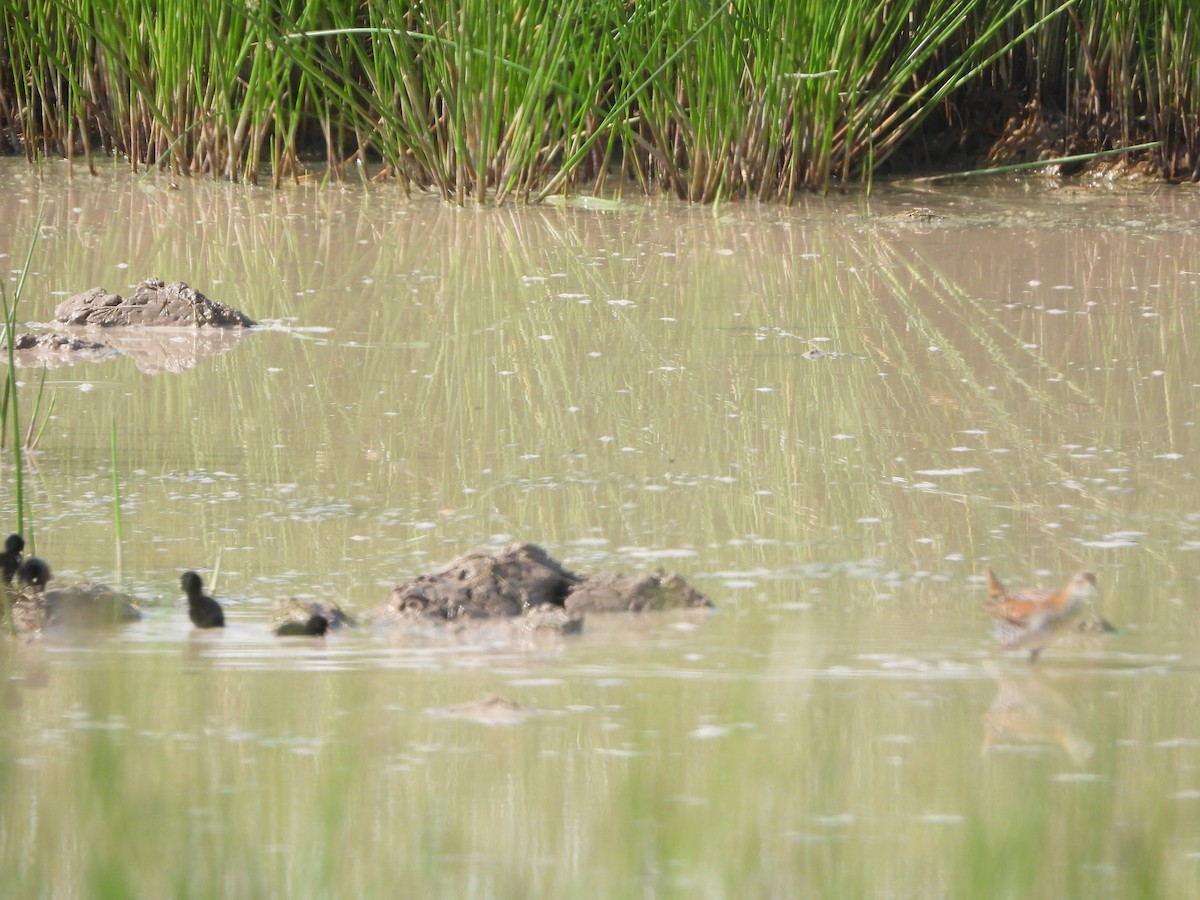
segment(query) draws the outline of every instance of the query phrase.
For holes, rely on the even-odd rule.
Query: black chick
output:
[[[47,563],[39,557],[29,557],[19,566],[18,577],[23,584],[38,590],[43,590],[51,577],[51,572]]]
[[[20,569],[25,542],[20,534],[13,533],[9,535],[5,542],[5,550],[0,555],[0,566],[4,583],[10,585],[14,576]]]
[[[277,636],[324,636],[328,630],[329,625],[328,620],[323,616],[315,613],[306,621],[289,621],[280,625],[275,632]]]
[[[223,627],[225,623],[222,609],[219,603],[210,596],[203,593],[202,581],[199,575],[192,570],[184,573],[181,579],[182,588],[187,595],[189,607],[189,616],[193,624],[198,628],[210,628]]]

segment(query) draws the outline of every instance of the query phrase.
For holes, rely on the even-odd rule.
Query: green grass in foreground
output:
[[[1188,0],[1154,0],[1136,7],[1090,2],[918,0],[806,0],[715,0],[416,3],[370,0],[354,5],[267,0],[259,4],[129,0],[0,0],[0,42],[7,50],[0,68],[0,136],[32,160],[43,153],[126,156],[131,162],[254,182],[267,171],[275,184],[308,172],[301,158],[323,157],[331,177],[389,177],[454,198],[540,198],[552,192],[601,189],[607,177],[703,202],[733,196],[789,200],[795,192],[866,180],[896,152],[911,160],[937,130],[959,145],[978,139],[1002,113],[1032,101],[1062,107],[1083,141],[1072,153],[1161,140],[1160,166],[1168,178],[1200,175],[1198,23]]]

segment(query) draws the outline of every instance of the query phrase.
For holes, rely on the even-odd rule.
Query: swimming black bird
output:
[[[183,574],[181,581],[182,588],[187,595],[190,619],[197,628],[208,628],[223,627],[225,623],[222,609],[219,603],[211,597],[203,593],[202,581],[199,575],[193,571],[188,571]]]
[[[18,570],[18,576],[21,582],[25,585],[38,590],[44,589],[51,577],[51,572],[47,563],[39,557],[29,557],[20,566]]]
[[[11,584],[13,578],[17,573],[21,565],[25,541],[21,535],[14,533],[9,535],[5,542],[5,550],[0,555],[0,570],[5,584]]]
[[[295,620],[285,622],[278,627],[275,632],[277,636],[324,636],[328,630],[330,624],[325,617],[319,614],[314,614],[306,621],[299,621]]]

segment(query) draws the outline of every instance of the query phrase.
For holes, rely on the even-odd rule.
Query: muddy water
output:
[[[147,276],[184,280],[265,324],[231,346],[160,349],[46,373],[51,412],[27,475],[36,545],[62,578],[118,579],[144,601],[147,619],[112,636],[52,637],[0,647],[7,701],[0,713],[0,858],[14,894],[375,895],[403,884],[449,896],[796,895],[1181,894],[1200,878],[1199,511],[1192,317],[1200,292],[1200,197],[1178,189],[1079,192],[1045,186],[898,188],[866,198],[812,199],[792,209],[634,204],[613,208],[460,210],[379,188],[260,190],[115,175],[73,181],[5,163],[0,208],[2,270],[19,269],[37,232],[20,319],[44,323],[64,296],[97,283],[119,291]],[[352,632],[319,643],[271,639],[265,626],[275,597],[332,596],[353,611],[381,602],[389,585],[471,548],[511,539],[535,540],[579,571],[679,569],[723,608],[716,618],[595,622],[572,642]],[[1053,647],[1036,667],[991,652],[978,573],[987,564],[1014,584],[1063,581],[1083,565],[1095,571],[1116,637]],[[193,635],[179,604],[178,573],[188,567],[214,576],[232,626],[222,635]],[[123,520],[119,554],[113,537],[111,438],[114,422]],[[520,704],[497,720],[460,706],[493,692]],[[10,455],[4,456],[0,513],[14,521]],[[40,373],[21,369],[24,415]]]

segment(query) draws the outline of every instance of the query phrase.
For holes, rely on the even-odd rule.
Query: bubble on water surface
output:
[[[646,560],[667,559],[688,559],[698,557],[698,552],[692,549],[680,548],[665,548],[659,549],[626,547],[618,548],[618,553],[633,558]]]
[[[733,730],[727,726],[705,725],[691,731],[688,736],[694,739],[701,740],[710,740],[726,736]]]
[[[842,813],[844,814],[822,815],[814,816],[813,820],[816,824],[835,827],[840,826],[847,826],[853,824],[857,821],[857,817],[851,813]]]

